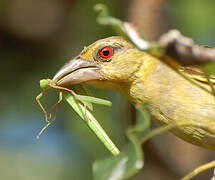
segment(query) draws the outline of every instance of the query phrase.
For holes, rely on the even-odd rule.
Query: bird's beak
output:
[[[77,57],[71,60],[60,69],[56,74],[53,79],[59,86],[64,86],[73,84],[77,84],[94,80],[100,80],[101,78],[99,68],[100,70],[99,65],[92,61],[89,61],[81,59],[81,56],[77,56]]]

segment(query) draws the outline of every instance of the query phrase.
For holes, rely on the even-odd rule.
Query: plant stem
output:
[[[74,96],[73,96],[69,93],[64,91],[63,94],[65,95],[63,95],[66,100],[73,108],[79,115],[84,121],[88,126],[96,135],[109,151],[114,155],[118,155],[120,151],[119,150],[114,143],[113,143],[104,130],[98,122],[90,112],[90,111],[87,110],[85,106],[77,101]]]
[[[202,165],[195,169],[187,175],[180,180],[189,180],[200,173],[211,168],[215,167],[215,160],[213,161],[212,161],[203,165]]]

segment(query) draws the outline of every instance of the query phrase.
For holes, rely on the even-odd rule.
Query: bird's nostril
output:
[[[79,56],[76,57],[77,60],[82,58]]]

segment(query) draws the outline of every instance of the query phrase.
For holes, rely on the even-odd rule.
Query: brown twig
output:
[[[69,92],[73,94],[72,95],[78,98],[78,95],[72,90],[64,87],[58,86],[51,80],[49,80],[49,86],[55,89],[64,90]]]
[[[207,63],[211,62],[215,62],[215,48],[211,48],[204,46],[200,46],[194,43],[192,39],[189,38],[184,36],[177,30],[170,30],[168,33],[164,34],[160,37],[159,44],[164,50],[165,54],[171,57],[181,64],[186,66],[189,65],[198,65]]]
[[[195,169],[187,175],[180,180],[189,180],[200,173],[211,168],[215,167],[215,160],[213,161],[212,161],[203,165],[202,165]]]
[[[56,109],[56,113],[54,119],[55,121],[57,114],[57,113],[59,110],[59,106],[62,100],[63,100],[63,95],[61,90],[59,93],[59,98],[56,104],[52,106],[49,112],[49,120],[53,119],[52,118],[52,114],[55,109]]]
[[[40,100],[41,97],[48,92],[49,89],[47,89],[43,91],[36,97],[36,101],[42,110],[44,114],[46,122],[49,123],[48,116],[47,112],[41,103]]]
[[[70,92],[73,95],[79,100],[80,100],[79,96],[72,90],[64,87],[58,86],[50,79],[48,79],[48,85],[53,88],[56,89],[60,90],[59,94],[59,98],[56,104],[52,106],[49,112],[49,116],[48,114],[44,107],[43,106],[40,101],[40,99],[43,95],[49,91],[49,89],[46,89],[39,94],[36,98],[36,100],[40,107],[44,113],[45,119],[47,123],[42,129],[37,136],[38,140],[39,138],[46,128],[50,126],[53,121],[55,121],[57,114],[59,106],[63,98],[63,93],[62,95],[63,91],[62,93],[63,90]],[[56,109],[56,114],[52,120],[52,114],[55,109]]]

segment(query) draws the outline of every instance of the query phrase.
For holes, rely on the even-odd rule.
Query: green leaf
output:
[[[103,105],[108,106],[112,106],[112,103],[110,101],[94,97],[81,95],[82,96],[79,96],[82,101],[86,102],[90,102],[91,103]]]
[[[125,147],[120,153],[119,155],[110,157],[103,160],[99,160],[94,163],[93,167],[94,179],[97,180],[102,180],[111,179],[115,180],[126,179],[132,176],[138,172],[143,167],[144,163],[144,156],[142,150],[140,141],[141,137],[148,133],[150,129],[150,120],[149,116],[147,112],[144,106],[144,108],[137,108],[138,110],[138,117],[136,125],[129,128],[128,127],[127,133],[126,131],[129,140],[128,144]]]
[[[102,127],[96,119],[89,110],[93,110],[93,106],[92,103],[94,103],[102,105],[111,106],[112,104],[110,101],[84,95],[80,95],[75,93],[74,90],[79,93],[82,94],[87,94],[87,92],[81,84],[72,86],[72,89],[65,89],[67,88],[62,89],[62,87],[55,85],[55,81],[54,83],[51,79],[44,79],[40,81],[40,85],[43,90],[43,92],[39,94],[36,98],[37,101],[43,111],[47,121],[47,123],[38,134],[37,138],[39,138],[42,133],[52,124],[55,119],[56,115],[52,120],[51,117],[51,113],[49,114],[49,118],[46,111],[40,102],[41,97],[42,98],[43,94],[47,93],[48,91],[51,87],[60,90],[58,103],[52,107],[57,108],[62,99],[63,96],[69,104],[74,110],[95,134],[99,139],[112,154],[115,155],[119,154],[119,150],[116,146],[108,136]]]
[[[205,72],[209,75],[215,75],[215,62],[213,62],[203,65],[203,68]]]
[[[81,118],[95,134],[99,139],[112,154],[115,155],[119,154],[119,150],[118,149],[108,136],[102,127],[96,119],[86,107],[85,105],[84,107],[85,102],[84,101],[82,102],[78,101],[71,93],[64,91],[63,94],[63,96],[69,104],[78,114]],[[77,95],[80,97],[81,97],[81,95]],[[87,96],[83,97],[86,98]]]
[[[129,143],[126,147],[119,155],[110,157],[110,158],[104,160],[100,160],[95,163],[93,167],[93,170],[95,174],[94,180],[99,180],[103,179],[104,180],[109,179],[118,180],[122,179],[127,178],[138,172],[143,166],[143,156],[142,154],[140,155],[137,153],[136,148],[133,143]]]
[[[122,21],[119,19],[114,17],[109,14],[109,10],[107,6],[103,4],[99,3],[94,6],[94,8],[98,13],[97,20],[98,24],[103,25],[107,25],[111,27],[118,35],[122,36],[127,39],[131,41],[135,46],[141,50],[145,51],[151,47],[151,43],[145,40],[143,33],[136,28],[132,23]]]
[[[109,11],[106,5],[102,4],[99,3],[94,6],[95,11],[97,11],[99,13],[97,17],[97,22],[102,25],[110,25],[114,31],[116,31],[119,35],[127,37],[125,36],[127,36],[124,31],[122,24],[123,22],[119,19],[116,18],[109,15]]]

